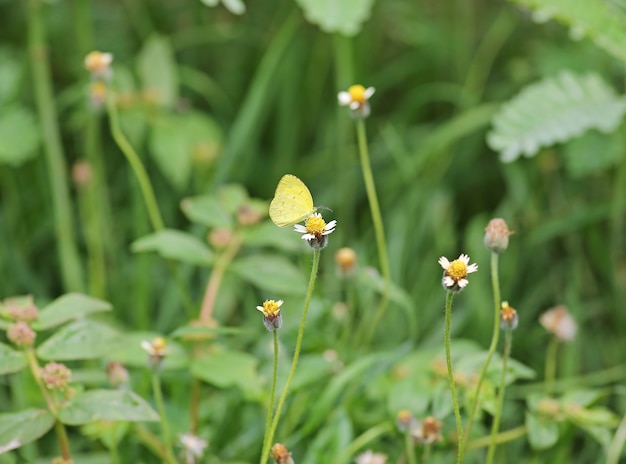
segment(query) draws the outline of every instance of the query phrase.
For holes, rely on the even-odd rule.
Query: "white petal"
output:
[[[349,106],[351,110],[356,110],[360,107],[360,103],[357,101],[352,101]]]
[[[338,93],[338,101],[340,105],[345,106],[351,103],[352,99],[351,95],[347,92],[343,91]]]
[[[264,312],[264,307],[262,306],[256,306],[256,309],[262,312]]]
[[[468,255],[464,254],[461,254],[458,259],[463,262],[467,265],[468,264],[470,259]]]
[[[445,276],[442,281],[443,281],[444,286],[448,288],[454,287],[455,283],[454,279],[453,279],[449,276]]]
[[[316,237],[314,235],[310,234],[306,233],[308,234],[304,234],[301,238],[304,240],[312,240]]]
[[[457,285],[461,288],[463,288],[470,282],[467,279],[463,278],[462,278],[457,281]]]
[[[475,272],[478,270],[478,266],[475,262],[467,267],[467,271],[465,272],[469,273],[467,274]]]
[[[375,88],[371,87],[370,87],[366,89],[364,94],[366,99],[369,99],[375,92]]]
[[[443,256],[439,258],[438,263],[441,265],[444,270],[446,270],[449,268],[450,264],[449,260],[445,257],[443,257]]]
[[[294,224],[294,230],[299,233],[307,233],[307,231],[306,227],[300,224],[296,224],[295,226]]]

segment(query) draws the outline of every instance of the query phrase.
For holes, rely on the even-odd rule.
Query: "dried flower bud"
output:
[[[560,305],[550,309],[540,316],[540,322],[543,327],[550,332],[560,341],[573,341],[576,335],[578,328],[576,322],[570,314],[565,306]]]
[[[80,160],[73,165],[72,172],[72,179],[75,185],[79,188],[83,188],[87,186],[91,183],[93,175],[91,165],[88,161],[84,160]]]
[[[27,347],[32,346],[36,337],[36,334],[26,322],[21,321],[16,323],[9,326],[7,330],[7,337],[11,342],[20,347]]]
[[[147,352],[149,356],[148,360],[148,364],[151,369],[156,370],[160,368],[164,359],[168,353],[165,340],[162,337],[158,337],[150,342],[146,341],[141,341],[141,347]]]
[[[412,428],[411,433],[412,436],[416,441],[425,445],[430,444],[436,441],[442,441],[443,438],[440,432],[443,423],[436,420],[433,416],[429,416],[417,423],[415,427]]]
[[[280,443],[277,443],[272,446],[271,452],[271,456],[275,461],[276,464],[293,464],[294,462],[292,458],[292,453],[290,453],[284,445]]]
[[[23,297],[7,298],[4,302],[5,309],[4,313],[8,318],[18,322],[23,322],[30,323],[38,319],[39,312],[33,301],[33,297],[30,295]]]
[[[501,304],[501,310],[500,327],[505,330],[514,330],[518,325],[518,318],[517,311],[509,305],[507,301],[503,301]]]
[[[249,226],[257,224],[262,220],[262,214],[258,210],[254,208],[249,205],[244,204],[238,209],[237,214],[237,219],[239,224],[243,226]]]
[[[129,374],[127,370],[123,365],[118,362],[114,361],[110,361],[107,365],[107,374],[109,381],[112,386],[116,388],[123,385],[127,385],[129,378]]]
[[[353,275],[355,270],[357,258],[356,252],[351,248],[345,247],[339,249],[335,254],[335,260],[337,263],[342,274],[348,276]]]
[[[408,410],[400,410],[396,416],[396,425],[400,431],[400,432],[405,433],[410,430],[415,426],[417,422],[412,413]]]
[[[229,245],[233,239],[233,234],[230,229],[222,228],[216,228],[211,230],[208,237],[208,241],[211,246],[216,249],[223,249]]]
[[[493,252],[500,253],[507,249],[509,241],[509,236],[515,232],[509,230],[505,221],[499,217],[491,220],[485,230],[484,243],[487,248]]]
[[[54,362],[50,362],[43,367],[40,371],[40,377],[48,389],[53,390],[58,390],[63,391],[67,389],[71,378],[71,370],[63,364]]]

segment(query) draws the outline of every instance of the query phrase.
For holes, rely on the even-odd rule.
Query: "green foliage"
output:
[[[493,123],[494,128],[488,135],[488,143],[492,149],[500,151],[501,161],[508,162],[516,160],[520,155],[533,156],[543,147],[559,142],[565,142],[582,134],[589,129],[596,129],[606,133],[614,131],[619,124],[626,110],[626,101],[617,97],[614,92],[597,74],[577,75],[568,71],[563,71],[556,77],[546,79],[528,87],[512,100],[503,106],[499,113],[494,116]]]
[[[107,325],[93,320],[84,319],[75,321],[63,327],[39,346],[37,350],[37,354],[41,359],[63,361],[67,360],[88,359],[94,359],[99,358],[109,353],[114,346],[119,342],[119,332]]]
[[[41,409],[30,409],[15,413],[6,413],[0,414],[0,450],[4,452],[21,447],[36,440],[42,436],[53,427],[55,418],[49,411]]]
[[[92,390],[77,395],[70,399],[59,411],[59,420],[68,425],[81,425],[93,423],[99,421],[124,421],[131,422],[158,421],[160,416],[140,397],[133,392],[121,390]]]
[[[136,253],[147,252],[157,252],[161,257],[191,264],[209,266],[213,261],[213,253],[205,244],[190,234],[176,230],[167,229],[148,235],[137,240],[131,244],[131,250]]]
[[[27,360],[24,353],[13,350],[10,346],[0,343],[0,359],[2,360],[0,363],[0,374],[7,374],[17,372],[24,368],[27,364]]]
[[[297,0],[297,2],[304,11],[305,18],[312,23],[318,25],[325,33],[333,33],[337,32],[346,36],[355,36],[360,30],[363,24],[369,17],[375,0],[349,0],[341,2],[335,2],[331,0]]]

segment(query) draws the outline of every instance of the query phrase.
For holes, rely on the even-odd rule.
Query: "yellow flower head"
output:
[[[351,114],[354,118],[364,118],[370,115],[369,98],[374,94],[375,90],[373,87],[366,88],[361,85],[353,85],[346,91],[339,92],[338,97],[338,101],[341,106],[348,106],[350,110]]]
[[[443,287],[447,290],[457,292],[463,289],[469,282],[466,275],[478,271],[478,265],[475,263],[469,264],[470,259],[468,255],[461,254],[458,259],[454,260],[451,263],[446,257],[440,257],[438,261],[444,270],[442,282]]]
[[[273,331],[281,327],[282,323],[282,316],[280,313],[280,308],[283,303],[283,300],[266,300],[263,304],[263,306],[257,306],[256,309],[262,312],[264,317],[263,320],[265,326],[268,331]]]
[[[311,247],[315,249],[320,249],[325,247],[328,241],[327,236],[335,230],[338,221],[333,220],[328,223],[326,223],[320,213],[314,213],[306,220],[304,225],[298,224],[294,225],[294,230],[299,233],[302,233],[302,239],[306,240]]]

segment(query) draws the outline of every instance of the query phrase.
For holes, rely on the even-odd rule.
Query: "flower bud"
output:
[[[335,260],[338,265],[340,270],[343,275],[348,276],[354,274],[357,258],[356,252],[351,248],[345,247],[339,249],[335,254]]]
[[[500,218],[495,218],[490,221],[485,229],[484,243],[487,248],[493,252],[500,253],[507,249],[509,241],[509,236],[515,232],[509,230],[505,221]]]
[[[20,347],[27,347],[32,346],[36,337],[36,334],[26,322],[21,321],[16,323],[9,326],[7,330],[7,337],[11,342]]]
[[[40,371],[40,377],[48,389],[53,390],[58,390],[63,391],[68,388],[71,377],[71,370],[63,364],[54,362],[50,362],[43,367]]]
[[[517,311],[509,305],[507,301],[503,301],[501,304],[501,310],[500,327],[505,330],[514,330],[518,325],[518,318]]]
[[[276,464],[294,464],[292,457],[292,453],[290,453],[284,445],[280,443],[277,443],[272,446],[271,452],[271,456],[275,461]]]

